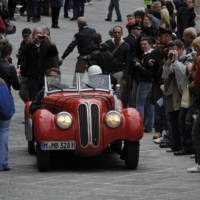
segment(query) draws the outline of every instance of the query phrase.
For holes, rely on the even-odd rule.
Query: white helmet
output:
[[[89,75],[93,75],[102,74],[102,72],[101,68],[97,65],[93,65],[88,68],[88,73]]]

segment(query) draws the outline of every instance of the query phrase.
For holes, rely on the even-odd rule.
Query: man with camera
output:
[[[45,35],[43,29],[39,27],[37,27],[33,29],[32,38],[32,42],[26,45],[27,46],[23,49],[22,56],[24,57],[23,62],[21,65],[21,75],[28,78],[27,85],[29,92],[29,100],[35,99],[34,98],[38,91],[42,89],[43,85],[44,74],[47,69],[53,67],[57,67],[58,65],[57,60],[58,52],[56,51],[51,52],[51,48],[49,48],[50,43],[47,35]]]
[[[169,50],[166,58],[164,63],[163,70],[162,78],[164,79],[164,88],[163,93],[166,99],[166,110],[168,114],[170,126],[171,128],[172,144],[171,148],[175,155],[182,155],[189,154],[192,150],[192,146],[191,137],[188,133],[188,129],[185,123],[185,117],[187,113],[181,107],[181,101],[183,90],[187,87],[188,81],[187,74],[192,70],[193,62],[194,58],[193,58],[192,54],[187,54],[185,49],[184,44],[181,40],[176,40],[170,44]]]

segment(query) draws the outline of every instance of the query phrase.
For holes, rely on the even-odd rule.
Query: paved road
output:
[[[200,178],[200,174],[188,174],[185,169],[193,164],[193,160],[188,157],[190,156],[174,157],[171,153],[167,153],[151,142],[152,134],[145,134],[141,142],[141,155],[138,170],[134,171],[129,171],[124,168],[124,163],[119,158],[119,156],[108,153],[103,157],[99,157],[91,159],[85,158],[70,158],[67,160],[63,158],[55,158],[54,160],[57,164],[52,166],[52,171],[44,173],[39,173],[36,168],[36,160],[35,156],[30,156],[27,152],[24,134],[23,115],[23,103],[18,97],[17,93],[13,92],[15,98],[16,108],[17,112],[13,118],[10,136],[10,154],[9,161],[13,171],[0,173],[0,200],[65,200],[75,200],[79,199],[86,200],[114,200],[118,199],[151,200],[198,200],[200,192],[199,184]],[[93,0],[94,4],[86,7],[86,15],[90,25],[96,28],[103,36],[104,40],[108,38],[108,31],[115,23],[103,22],[107,11],[108,0]],[[77,29],[76,23],[65,19],[61,17],[60,22],[61,30],[52,30],[52,38],[58,46],[60,52],[62,53],[66,46],[70,41],[74,33]],[[24,17],[17,16],[17,33],[8,37],[13,44],[14,49],[13,54],[14,63],[16,62],[15,55],[21,39],[21,32],[22,28],[28,26],[33,27],[37,25],[33,23],[27,24]],[[124,25],[126,16],[130,12],[136,8],[142,6],[143,1],[135,0],[120,0],[124,22],[120,25]],[[74,70],[74,65],[78,51],[74,51],[66,60],[61,69],[64,74]],[[38,25],[43,26],[50,26],[50,18],[44,17]]]

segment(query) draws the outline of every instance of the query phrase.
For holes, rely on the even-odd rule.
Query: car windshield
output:
[[[110,78],[110,76],[108,75],[90,75],[86,73],[82,74],[78,73],[74,74],[76,75],[72,74],[57,76],[45,76],[45,89],[47,93],[51,93],[61,91],[83,91],[90,90],[88,91],[94,90],[98,90],[109,91],[111,87]]]
[[[102,74],[94,75],[84,74],[80,74],[80,90],[86,90],[90,89],[95,90],[110,90],[110,77],[111,76]]]

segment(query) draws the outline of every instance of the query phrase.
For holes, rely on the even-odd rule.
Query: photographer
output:
[[[179,40],[175,40],[175,41],[171,43],[167,56],[164,63],[163,70],[162,78],[164,79],[164,89],[163,93],[166,98],[166,110],[168,114],[169,118],[169,122],[171,130],[172,140],[172,144],[171,148],[175,155],[181,155],[181,153],[185,152],[189,153],[192,149],[191,139],[189,135],[185,131],[185,118],[183,114],[185,114],[181,109],[181,103],[182,93],[184,89],[187,86],[188,82],[187,74],[192,68],[193,63],[193,59],[192,54],[186,54],[186,51],[183,42]],[[179,122],[179,116],[181,120]]]
[[[21,66],[21,75],[25,77],[27,77],[27,85],[29,92],[29,100],[31,100],[34,98],[38,91],[42,89],[43,85],[43,79],[45,71],[49,68],[58,66],[57,65],[56,59],[52,59],[57,56],[58,53],[53,51],[52,53],[51,51],[50,44],[45,39],[46,35],[44,35],[44,31],[42,28],[38,27],[33,29],[32,38],[32,42],[26,45],[27,46],[23,49],[22,56],[24,57],[23,62]]]
[[[151,96],[153,82],[157,80],[156,75],[158,71],[159,67],[159,52],[152,48],[152,42],[151,38],[147,37],[142,37],[140,41],[140,46],[144,53],[143,52],[142,60],[140,63],[136,61],[134,68],[135,68],[135,75],[137,82],[138,80],[138,85],[136,97],[136,107],[139,111],[143,119],[145,119],[145,132],[151,132],[154,124],[154,119],[155,109],[151,102],[149,97]],[[146,112],[144,117],[144,107],[146,108]]]

